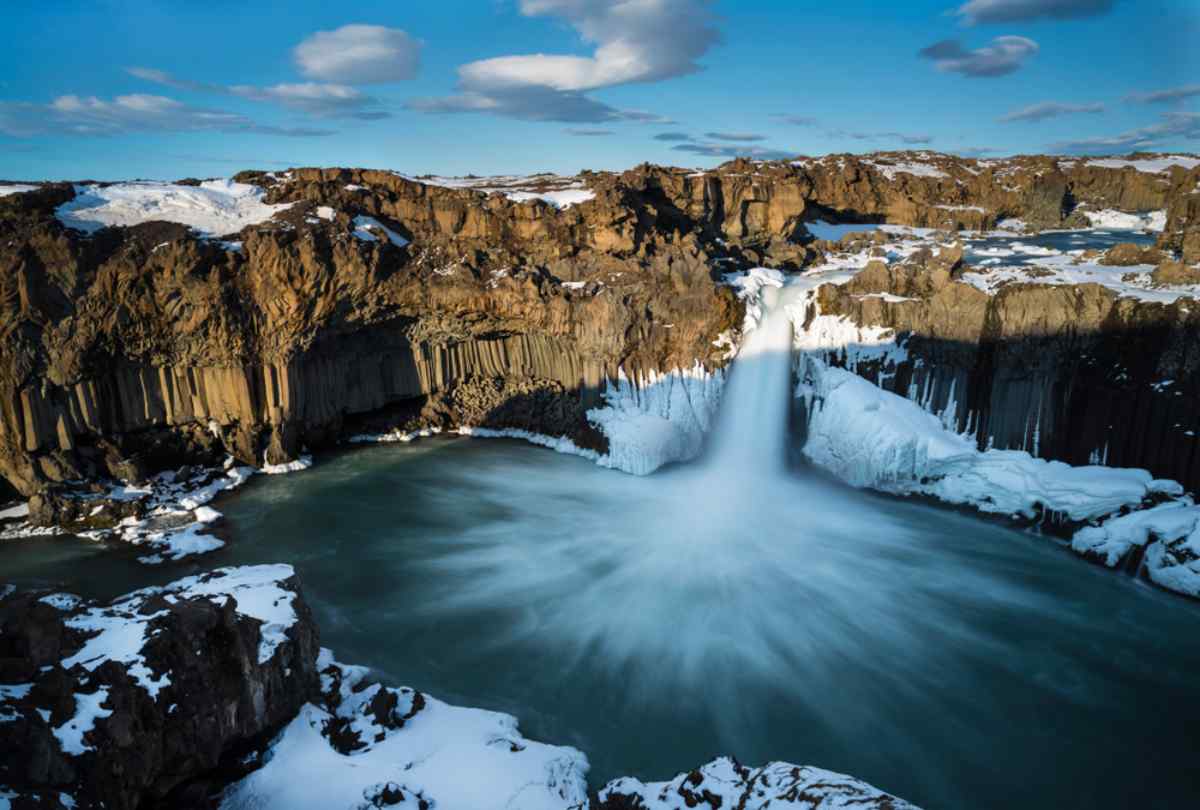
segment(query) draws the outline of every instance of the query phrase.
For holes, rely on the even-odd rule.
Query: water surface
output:
[[[286,561],[297,566],[327,645],[343,660],[373,666],[390,678],[455,702],[512,712],[530,737],[574,745],[589,753],[595,785],[623,773],[660,780],[727,752],[750,764],[780,759],[849,772],[929,808],[1176,808],[1196,806],[1200,736],[1200,652],[1197,605],[1081,561],[1049,541],[934,507],[855,492],[799,473],[733,476],[683,465],[643,479],[603,470],[583,460],[508,441],[451,439],[370,448],[327,458],[303,475],[258,478],[220,502],[231,544],[203,561],[204,566]],[[196,565],[147,570],[128,555],[81,555],[94,546],[42,540],[4,546],[0,562],[17,579],[64,580],[74,588],[115,591],[183,575]]]

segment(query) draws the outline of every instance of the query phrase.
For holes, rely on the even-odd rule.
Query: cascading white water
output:
[[[792,323],[787,307],[789,289],[769,286],[761,290],[761,314],[758,325],[746,337],[735,360],[722,396],[721,410],[703,464],[729,475],[740,478],[779,474],[784,464],[787,435],[787,418],[791,393],[791,359]]]

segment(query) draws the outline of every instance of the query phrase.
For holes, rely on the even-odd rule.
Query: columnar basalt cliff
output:
[[[936,256],[927,251],[893,266],[875,260],[846,284],[819,287],[813,314],[847,318],[852,324],[890,329],[904,351],[882,359],[851,360],[854,370],[886,389],[920,402],[930,411],[941,414],[957,431],[972,434],[980,447],[1015,448],[1076,465],[1100,463],[1121,467],[1146,467],[1159,477],[1174,479],[1193,489],[1200,485],[1200,452],[1193,437],[1200,431],[1200,313],[1190,297],[1167,303],[1124,298],[1100,284],[1049,285],[1036,283],[1037,279],[1003,285],[991,295],[962,280],[961,252],[947,250]]]
[[[152,221],[80,232],[55,216],[60,206],[77,207],[89,187],[55,184],[0,197],[0,477],[26,497],[67,483],[110,476],[132,481],[184,459],[211,464],[228,452],[246,463],[281,462],[328,443],[371,418],[517,429],[570,437],[577,445],[603,451],[607,440],[584,416],[619,371],[636,381],[654,371],[722,365],[743,312],[721,274],[759,264],[803,271],[833,246],[810,239],[805,222],[885,222],[950,230],[988,228],[1012,218],[1038,228],[1079,225],[1089,210],[1168,211],[1160,245],[1186,274],[1200,257],[1196,161],[1160,167],[1150,156],[1098,162],[1035,157],[986,162],[929,153],[890,153],[768,163],[737,160],[705,173],[644,165],[620,174],[586,173],[577,178],[415,179],[380,170],[298,169],[279,175],[247,171],[234,180],[265,188],[264,203],[287,207],[235,233],[196,234],[181,224]],[[940,280],[916,303],[824,296],[826,310],[901,330],[927,366],[896,376],[893,386],[936,376],[934,399],[949,399],[948,384],[996,443],[1030,444],[1017,428],[1039,413],[1040,452],[1074,460],[1105,446],[1102,425],[1132,421],[1146,429],[1109,447],[1109,463],[1139,465],[1195,485],[1197,463],[1156,426],[1178,423],[1177,404],[1134,391],[1135,380],[1183,379],[1195,364],[1186,349],[1196,320],[1183,304],[1149,306],[1084,288],[1009,289],[992,298]],[[1113,394],[1118,361],[1130,370],[1129,396]],[[870,287],[893,295],[900,288],[890,279]]]

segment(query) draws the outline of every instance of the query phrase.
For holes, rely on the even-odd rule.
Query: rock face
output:
[[[44,806],[53,806],[62,794],[84,807],[128,808],[199,805],[208,794],[206,780],[216,774],[226,779],[240,770],[239,757],[285,725],[318,690],[317,633],[290,566],[228,569],[135,593],[104,606],[88,604],[65,594],[12,596],[0,602],[0,751],[0,785]]]
[[[819,219],[978,229],[1012,217],[1037,226],[1062,225],[1079,207],[1169,211],[1162,249],[1191,256],[1200,214],[1193,193],[1200,171],[1171,167],[1155,173],[1044,157],[980,161],[927,153],[889,153],[770,163],[737,160],[705,173],[645,165],[621,174],[586,173],[573,179],[529,178],[522,185],[414,180],[385,171],[302,168],[280,175],[246,172],[234,179],[263,186],[266,204],[287,208],[222,240],[199,238],[180,223],[149,222],[85,234],[64,227],[54,212],[77,195],[64,183],[0,198],[0,479],[24,497],[62,482],[108,477],[133,480],[183,461],[212,465],[229,453],[245,463],[282,462],[334,441],[354,423],[383,416],[441,426],[461,424],[565,435],[579,446],[603,452],[606,438],[583,417],[620,371],[636,383],[652,372],[723,365],[727,354],[718,343],[742,322],[741,305],[720,281],[723,272],[760,264],[800,270],[822,256],[823,244],[810,241],[804,223]],[[986,306],[957,290],[939,297],[937,307],[968,307],[954,331],[970,334]],[[1031,315],[988,328],[988,336],[1039,326]],[[1025,299],[1021,307],[1056,306],[1051,297]],[[1125,313],[1125,323],[1140,330],[1144,313]],[[1141,444],[1128,448],[1129,463],[1140,463]]]
[[[1200,487],[1200,451],[1192,438],[1200,429],[1195,403],[1200,395],[1200,311],[1188,297],[1168,303],[1123,298],[1099,284],[1046,285],[1030,282],[1005,284],[991,295],[963,281],[954,257],[916,256],[897,266],[870,265],[847,284],[821,286],[816,298],[820,314],[845,318],[852,325],[890,330],[904,349],[881,362],[869,358],[852,363],[852,369],[888,390],[919,402],[932,413],[940,414],[957,431],[973,435],[980,448],[1023,449],[1039,456],[1078,465],[1093,463],[1149,469],[1156,477],[1175,479],[1191,490]]]

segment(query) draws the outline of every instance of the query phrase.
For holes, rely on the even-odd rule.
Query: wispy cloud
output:
[[[1107,13],[1113,8],[1114,0],[971,0],[956,9],[954,13],[967,25],[1005,23],[1046,19],[1065,19],[1086,17]]]
[[[972,78],[992,78],[1010,74],[1022,67],[1025,61],[1039,52],[1039,46],[1034,40],[1018,36],[1001,36],[993,39],[989,46],[968,50],[957,40],[950,39],[940,41],[920,50],[917,54],[922,58],[932,60],[939,71],[959,73]]]
[[[307,77],[339,84],[364,84],[397,82],[414,78],[418,72],[422,43],[400,29],[374,25],[352,24],[329,31],[318,31],[306,38],[293,49],[293,56],[301,72]]]
[[[831,130],[828,134],[832,137],[843,137],[861,141],[897,141],[906,145],[926,145],[931,143],[934,139],[932,135],[926,134],[907,134],[894,131],[880,132],[845,132],[838,130]]]
[[[932,143],[934,139],[932,135],[924,133],[906,133],[893,130],[883,131],[849,131],[845,129],[823,125],[819,118],[786,114],[772,114],[771,118],[791,125],[808,128],[820,128],[824,137],[833,140],[844,140],[848,139],[860,141],[896,142],[906,145],[926,145]]]
[[[664,132],[653,136],[654,140],[669,142],[678,142],[691,141],[692,137],[688,134],[683,132]]]
[[[28,137],[44,134],[65,134],[87,136],[108,136],[140,132],[188,132],[207,131],[230,132],[297,137],[314,137],[334,134],[330,130],[262,125],[240,114],[215,109],[192,106],[168,97],[144,94],[132,94],[106,99],[90,96],[64,95],[47,104],[16,102],[0,102],[0,132],[19,137]]]
[[[410,109],[435,113],[478,112],[525,120],[594,123],[613,121],[646,121],[647,112],[620,110],[586,95],[590,91],[630,83],[655,82],[700,71],[697,61],[718,39],[708,0],[661,0],[615,4],[606,0],[520,0],[519,9],[524,16],[553,16],[563,19],[596,48],[591,56],[536,54],[504,56],[467,63],[458,68],[459,92],[453,96],[411,100]]]
[[[1177,103],[1200,95],[1200,83],[1153,91],[1131,93],[1125,96],[1125,101],[1148,104]]]
[[[819,125],[819,120],[813,117],[779,113],[781,114],[773,114],[769,117],[791,125],[805,127],[814,127]]]
[[[301,83],[286,83],[263,87],[244,85],[231,86],[227,89],[231,94],[254,101],[271,102],[318,117],[331,118],[351,118],[359,120],[378,120],[391,117],[391,113],[377,108],[379,101],[355,89],[344,85],[324,83],[305,82]]]
[[[1036,122],[1066,115],[1087,113],[1092,114],[1104,113],[1105,105],[1101,103],[1075,104],[1056,102],[1043,102],[1024,107],[1008,113],[998,119],[1002,123],[1023,121]]]
[[[613,130],[603,129],[581,128],[568,128],[563,131],[569,135],[580,137],[598,137],[611,136],[615,134]]]
[[[679,144],[671,148],[675,151],[687,152],[710,157],[746,157],[767,160],[778,160],[793,157],[797,153],[777,149],[755,146],[741,146],[725,144],[690,142]]]
[[[240,97],[252,101],[274,103],[320,118],[348,118],[367,121],[388,118],[391,114],[379,108],[380,101],[354,88],[342,84],[310,82],[283,83],[270,86],[240,85],[230,86],[180,79],[162,70],[144,67],[131,67],[126,69],[129,74],[147,81],[183,91]]]
[[[713,140],[731,142],[757,142],[766,140],[766,136],[752,133],[707,132],[704,137]]]
[[[1061,141],[1050,145],[1051,151],[1073,153],[1106,153],[1157,148],[1179,142],[1200,140],[1200,113],[1190,112],[1169,112],[1163,114],[1158,123],[1126,131],[1116,135]]]

